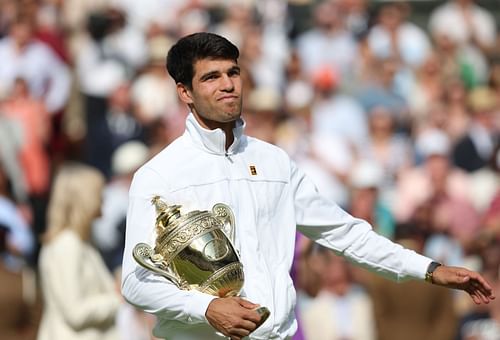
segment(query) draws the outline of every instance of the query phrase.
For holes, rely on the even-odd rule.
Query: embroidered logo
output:
[[[257,175],[257,171],[255,166],[251,165],[249,167],[251,175],[255,176]]]

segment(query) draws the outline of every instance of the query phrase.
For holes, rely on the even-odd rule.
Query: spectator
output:
[[[333,1],[323,1],[317,3],[314,9],[314,26],[310,29],[302,33],[297,37],[295,45],[303,65],[304,70],[307,75],[311,75],[315,71],[324,67],[329,67],[335,72],[339,72],[342,81],[348,77],[352,71],[352,67],[357,51],[357,45],[353,35],[346,28],[337,3]]]
[[[397,3],[393,3],[383,4],[379,10],[377,23],[371,28],[368,37],[368,42],[376,57],[381,59],[389,57],[394,57],[401,61],[404,65],[411,68],[415,68],[420,66],[428,55],[430,51],[431,43],[426,33],[418,26],[408,20],[410,5],[406,3]]]
[[[123,256],[123,250],[125,235],[125,219],[128,206],[128,193],[133,174],[149,157],[149,150],[142,142],[134,141],[130,141],[121,145],[113,152],[112,159],[112,177],[105,187],[103,193],[102,215],[94,221],[92,228],[92,238],[97,248],[100,252],[109,270],[113,272],[120,267]]]
[[[459,45],[473,44],[481,49],[482,51],[487,52],[494,47],[496,36],[496,28],[494,16],[489,12],[485,8],[481,7],[472,0],[450,0],[436,8],[430,13],[429,25],[429,29],[432,35],[445,35],[455,43]]]
[[[11,192],[9,186],[9,181],[4,170],[0,162],[0,223],[6,230],[4,241],[5,248],[0,259],[5,267],[14,272],[19,272],[25,266],[26,262],[34,252],[35,242],[32,231],[30,227],[18,206],[11,198]]]
[[[45,104],[46,108],[49,113],[54,114],[63,109],[67,102],[69,96],[71,79],[69,71],[66,65],[44,44],[33,39],[33,23],[29,17],[19,16],[11,25],[8,36],[0,40],[0,59],[3,61],[0,65],[0,81],[2,84],[1,92],[5,93],[12,89],[17,78],[21,77],[26,80],[30,93],[34,98],[41,99]]]
[[[441,224],[445,224],[450,236],[457,238],[460,242],[464,242],[478,230],[479,224],[479,217],[470,199],[469,179],[465,173],[451,163],[449,159],[450,147],[449,139],[444,132],[437,130],[427,130],[417,137],[416,144],[417,155],[423,158],[423,162],[416,167],[403,172],[397,182],[397,199],[393,207],[397,222],[408,222],[417,207],[427,201],[432,203],[433,207],[439,206],[445,214],[439,215],[446,220],[441,220]]]
[[[461,318],[458,330],[458,334],[456,340],[468,340],[472,339],[491,340],[500,338],[500,301],[494,301],[493,303],[485,308],[475,308]],[[500,288],[500,279],[496,273],[496,276],[491,277],[492,286],[498,291]],[[499,248],[500,244],[498,243],[493,247]],[[498,274],[498,266],[496,272]]]
[[[30,262],[35,265],[38,259],[39,241],[39,235],[45,231],[46,225],[46,209],[49,192],[51,173],[50,157],[47,150],[51,133],[51,125],[50,118],[42,101],[33,97],[29,92],[27,81],[22,78],[17,78],[15,82],[10,95],[0,107],[6,116],[17,123],[21,127],[22,139],[22,144],[18,156],[23,168],[24,182],[25,183],[31,208],[29,221],[32,225],[36,241],[37,239],[36,249]]]
[[[55,180],[48,213],[48,226],[40,257],[40,269],[44,306],[38,340],[92,339],[99,340],[117,339],[115,324],[116,313],[121,303],[121,300],[113,279],[97,252],[89,242],[92,222],[100,214],[101,194],[104,184],[104,178],[97,170],[84,165],[67,164],[60,169]]]
[[[435,51],[430,51],[429,53],[420,65],[416,68],[414,73],[415,77],[409,90],[410,95],[407,99],[410,111],[412,122],[417,128],[426,123],[427,119],[432,118],[427,116],[429,112],[437,103],[441,101],[445,89],[443,87],[443,76],[441,72],[440,57]]]
[[[51,133],[51,129],[50,118],[43,103],[32,96],[29,91],[27,81],[23,78],[17,78],[14,83],[11,93],[0,106],[5,116],[18,123],[22,130],[23,141],[19,156],[23,167],[28,193],[32,196],[40,196],[46,194],[49,188],[50,174],[50,170],[49,156],[46,151]]]
[[[354,165],[350,174],[349,182],[350,186],[350,202],[348,206],[348,210],[351,215],[361,218],[369,222],[379,234],[383,235],[388,238],[393,239],[395,223],[394,219],[388,205],[381,199],[381,190],[384,185],[384,172],[382,166],[372,160],[360,160]]]
[[[419,340],[423,339],[444,340],[452,340],[455,334],[456,324],[456,316],[454,312],[452,293],[441,288],[425,285],[420,282],[406,282],[399,285],[389,282],[370,274],[363,282],[367,285],[370,295],[373,300],[378,339],[391,340]],[[420,231],[410,224],[397,226],[395,239],[407,247],[416,251],[422,250],[424,240]]]
[[[131,91],[132,101],[135,108],[138,120],[143,125],[148,125],[157,119],[162,118],[173,119],[177,112],[178,101],[177,100],[175,88],[164,70],[164,51],[168,49],[171,44],[171,40],[163,35],[156,35],[148,40],[149,52],[149,60],[142,71],[133,82],[131,86]]]
[[[321,261],[320,280],[320,290],[314,301],[302,311],[303,329],[307,339],[322,340],[337,340],[346,339],[367,340],[376,339],[375,324],[371,299],[365,290],[353,280],[352,270],[346,260],[337,256],[326,248],[315,246],[316,250],[319,254],[319,261]]]
[[[0,110],[0,163],[4,169],[6,175],[12,187],[12,191],[13,199],[18,203],[22,203],[26,204],[28,201],[28,195],[25,181],[24,170],[18,156],[23,144],[23,137],[22,128],[19,123],[5,116],[5,114]]]
[[[494,93],[489,87],[481,87],[471,91],[469,97],[469,103],[472,113],[472,122],[467,132],[458,142],[454,148],[453,153],[453,160],[456,165],[468,172],[473,172],[482,168],[487,165],[493,154],[495,145],[498,144],[500,136],[495,120],[500,106]]]
[[[312,133],[336,137],[344,140],[346,144],[351,146],[356,149],[365,142],[368,136],[368,123],[365,110],[359,102],[352,96],[342,91],[340,82],[341,80],[340,75],[329,67],[324,67],[314,72],[312,80],[317,96],[311,107],[312,121]]]
[[[0,222],[0,280],[2,283],[2,289],[0,289],[0,332],[3,340],[35,340],[39,321],[41,307],[36,288],[34,275],[28,268],[13,270],[4,260],[7,254],[11,255],[7,239],[12,228],[8,227]]]
[[[381,169],[383,173],[378,184],[382,201],[391,204],[394,197],[394,188],[399,174],[413,165],[413,148],[408,137],[405,134],[396,132],[396,113],[382,106],[374,106],[368,113],[369,135],[366,141],[360,148],[359,157],[376,163]]]
[[[130,85],[128,82],[117,84],[117,87],[112,91],[107,99],[107,109],[105,113],[95,112],[89,113],[88,127],[86,141],[86,159],[89,164],[99,169],[109,179],[111,175],[111,158],[114,151],[121,145],[132,140],[142,140],[143,136],[143,128],[136,117],[132,103]]]
[[[382,59],[376,59],[373,63],[373,75],[370,79],[355,90],[355,97],[361,104],[366,112],[377,106],[381,106],[391,111],[394,115],[395,131],[406,132],[409,128],[409,106],[404,94],[404,90],[399,87],[396,76],[400,69],[400,65],[397,59],[393,57]]]

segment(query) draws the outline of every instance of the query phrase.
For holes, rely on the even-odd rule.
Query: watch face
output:
[[[433,283],[433,273],[437,267],[441,266],[441,264],[437,262],[434,261],[429,264],[425,277],[425,281],[432,283]]]

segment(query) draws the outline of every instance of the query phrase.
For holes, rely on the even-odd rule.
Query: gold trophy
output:
[[[234,237],[235,220],[232,211],[227,205],[220,203],[214,205],[211,212],[207,211],[191,211],[183,215],[180,211],[181,205],[168,205],[157,196],[151,200],[155,206],[157,216],[155,225],[156,231],[156,237],[154,250],[149,244],[139,243],[133,248],[133,257],[142,266],[168,279],[181,289],[186,290],[196,290],[219,297],[238,296],[244,282],[243,266],[233,245]],[[270,311],[265,307],[259,307],[255,310],[261,315],[261,324],[269,317]]]

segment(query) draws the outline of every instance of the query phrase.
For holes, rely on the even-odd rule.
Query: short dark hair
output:
[[[225,38],[217,34],[205,32],[198,32],[186,36],[182,38],[169,50],[166,61],[166,67],[170,76],[174,79],[176,83],[181,83],[191,88],[194,74],[194,65],[198,60],[205,59],[220,59],[237,61],[239,54],[239,50],[235,45]]]

